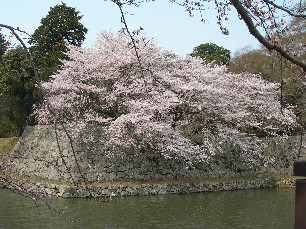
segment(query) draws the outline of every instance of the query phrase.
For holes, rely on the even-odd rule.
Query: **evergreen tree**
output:
[[[35,86],[34,74],[25,52],[21,46],[17,46],[16,48],[8,51],[2,58],[4,64],[0,66],[1,83],[0,84],[0,137],[4,137],[17,136],[21,135],[31,113],[33,104],[37,103],[39,99],[39,94],[38,90]]]
[[[41,74],[44,80],[48,79],[48,77],[58,70],[61,63],[61,59],[67,59],[66,55],[64,54],[67,50],[66,45],[69,44],[80,46],[85,39],[85,35],[88,30],[80,23],[81,17],[74,7],[69,7],[63,3],[60,5],[56,5],[55,7],[51,8],[47,16],[41,20],[41,24],[34,32],[31,39],[30,38],[30,43],[33,45],[32,50],[35,54],[35,58]]]
[[[190,55],[194,57],[198,57],[202,58],[205,62],[206,64],[209,63],[214,62],[215,64],[222,65],[228,65],[230,61],[230,51],[213,43],[207,43],[205,44],[200,44],[199,46],[195,47],[193,51]]]
[[[3,63],[2,61],[2,57],[6,52],[8,48],[9,44],[9,42],[5,40],[5,36],[1,33],[1,27],[0,30],[0,62]]]

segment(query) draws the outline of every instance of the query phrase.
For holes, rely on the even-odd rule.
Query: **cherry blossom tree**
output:
[[[255,135],[251,136],[242,131],[248,128],[256,128],[269,134],[276,134],[285,131],[287,127],[295,124],[294,114],[286,108],[281,115],[278,91],[279,84],[268,83],[259,76],[250,74],[229,74],[225,66],[219,66],[203,65],[202,60],[195,57],[187,56],[183,58],[174,56],[158,47],[154,42],[136,32],[133,37],[133,41],[137,44],[137,51],[138,59],[135,53],[134,46],[126,30],[122,30],[115,34],[103,32],[100,37],[92,48],[84,48],[69,46],[68,56],[70,61],[63,61],[63,69],[53,76],[51,82],[43,83],[49,102],[55,113],[55,117],[48,109],[46,103],[36,109],[35,114],[40,124],[53,124],[56,116],[68,127],[74,141],[88,144],[92,141],[101,141],[105,154],[110,155],[132,151],[137,154],[148,148],[152,149],[167,158],[182,158],[190,165],[199,162],[209,162],[216,150],[222,150],[221,143],[228,142],[239,147],[247,163],[254,164],[259,162],[254,159],[260,155],[261,149],[258,139]],[[102,126],[103,139],[94,139],[94,131],[93,124]],[[204,136],[201,142],[195,142],[191,137],[195,132]]]

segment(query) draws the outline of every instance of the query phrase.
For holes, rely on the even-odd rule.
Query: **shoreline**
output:
[[[181,194],[207,192],[222,191],[245,190],[250,189],[271,188],[275,187],[280,188],[295,188],[295,180],[301,177],[297,177],[274,174],[262,174],[257,176],[252,176],[231,178],[203,180],[185,180],[137,181],[104,182],[91,184],[86,187],[77,187],[67,184],[62,184],[55,182],[51,184],[51,181],[45,182],[34,182],[48,189],[52,194],[56,194],[60,197],[69,198],[71,197],[76,198],[82,198],[89,197],[90,195],[89,191],[96,196],[100,197],[101,196],[107,197],[112,196],[126,196],[149,195],[172,194]]]
[[[292,174],[292,166],[287,164],[286,170],[270,169],[270,172],[265,171],[257,174],[254,174],[254,171],[247,174],[241,174],[227,173],[224,171],[223,175],[219,174],[217,178],[207,178],[195,173],[198,176],[186,176],[189,174],[183,174],[180,168],[176,168],[174,164],[167,167],[171,168],[175,167],[175,171],[163,171],[163,173],[157,173],[163,168],[160,164],[161,160],[157,160],[158,163],[155,166],[155,160],[151,161],[158,170],[150,171],[147,176],[131,176],[132,172],[141,172],[137,166],[137,170],[131,165],[122,168],[122,164],[118,163],[119,166],[109,166],[105,168],[105,160],[101,165],[101,174],[113,175],[113,177],[101,177],[104,182],[92,183],[84,188],[84,184],[74,186],[65,179],[61,181],[54,179],[59,176],[51,176],[55,170],[54,169],[47,172],[41,172],[33,170],[32,173],[19,173],[19,177],[27,180],[48,189],[50,193],[55,194],[61,197],[90,197],[90,192],[95,196],[125,196],[146,195],[167,194],[171,193],[176,194],[207,192],[218,191],[255,189],[277,187],[295,187],[295,180],[302,177],[294,177],[287,174]],[[34,129],[28,133],[37,140],[29,143],[28,147],[32,146],[35,151],[31,150],[32,154],[36,152],[38,156],[43,153],[48,152],[49,154],[53,152],[48,143],[52,143],[52,137],[44,144],[38,140],[38,136],[46,138],[46,132],[38,131],[35,136]],[[14,144],[16,148],[24,146],[20,143],[21,137],[16,145],[14,143],[18,141],[18,138],[11,138],[9,139],[2,139],[2,143],[3,153],[7,153],[13,150]],[[28,170],[31,166],[31,162],[36,162],[29,160],[25,161],[21,160],[22,168]],[[217,174],[216,167],[211,171]],[[161,176],[170,173],[174,176]],[[281,164],[288,161],[286,157]],[[181,179],[173,179],[173,177],[180,177]],[[114,180],[117,176],[121,179]],[[34,145],[40,143],[42,146]],[[131,173],[130,169],[134,169]],[[37,167],[37,164],[32,165]],[[20,149],[27,151],[27,149]]]

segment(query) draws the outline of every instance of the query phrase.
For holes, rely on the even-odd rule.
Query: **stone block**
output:
[[[109,173],[109,176],[108,177],[110,181],[112,181],[116,179],[117,178],[117,174],[113,172]]]

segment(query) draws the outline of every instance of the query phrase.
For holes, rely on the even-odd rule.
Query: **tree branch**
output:
[[[276,8],[281,10],[287,13],[291,16],[295,17],[306,18],[306,15],[304,14],[296,14],[294,13],[290,10],[284,7],[280,6],[269,0],[262,0],[266,3],[275,7]]]
[[[1,24],[0,23],[0,27],[2,27],[10,30],[11,32],[21,44],[23,47],[26,53],[28,59],[30,63],[34,73],[35,79],[38,85],[41,92],[41,96],[44,97],[45,97],[45,92],[41,84],[41,81],[35,66],[33,59],[28,50],[28,49],[23,41],[15,31],[15,30],[24,33],[28,34],[27,33],[23,31],[18,28],[16,29],[13,27],[7,25]]]
[[[306,72],[306,63],[303,62],[295,58],[291,55],[285,50],[279,46],[277,46],[271,42],[269,41],[263,36],[261,34],[257,29],[252,20],[249,14],[242,5],[239,0],[230,0],[232,4],[235,8],[240,16],[247,26],[251,35],[252,35],[264,46],[270,51],[274,50],[281,54],[283,57],[300,67],[303,68],[304,72]]]

